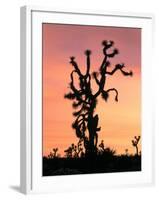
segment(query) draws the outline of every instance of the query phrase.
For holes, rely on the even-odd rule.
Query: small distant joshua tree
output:
[[[57,154],[58,150],[58,148],[53,148],[51,153],[50,151],[50,155],[49,153],[48,158],[55,158],[59,157],[59,154]]]
[[[116,151],[110,148],[109,147],[105,148],[104,141],[103,139],[99,145],[98,152],[99,155],[107,155],[108,156],[109,155],[114,156],[116,153]]]
[[[73,152],[74,144],[72,144],[72,145],[65,150],[64,149],[65,155],[67,158],[72,158],[73,156]]]
[[[54,157],[57,157],[58,148],[53,148],[53,153]]]
[[[136,155],[138,156],[139,155],[138,148],[138,144],[141,137],[139,136],[134,136],[134,140],[132,140],[132,144],[136,149]]]
[[[125,155],[128,156],[129,154],[129,153],[128,149],[125,149]]]
[[[67,95],[66,93],[64,97],[73,101],[72,105],[74,109],[79,109],[72,113],[76,118],[72,125],[75,130],[77,137],[83,140],[86,155],[93,155],[97,153],[98,134],[101,129],[98,125],[99,119],[98,114],[95,114],[96,107],[98,98],[100,96],[106,101],[108,100],[110,92],[114,92],[115,96],[115,101],[118,101],[118,92],[116,88],[106,88],[107,76],[111,76],[115,74],[115,72],[119,71],[125,76],[131,76],[133,75],[132,71],[128,72],[124,70],[125,65],[123,63],[119,64],[116,64],[112,71],[108,71],[108,69],[111,65],[108,59],[112,58],[120,52],[115,48],[112,49],[114,42],[105,40],[102,42],[103,48],[103,55],[104,57],[100,67],[99,66],[99,71],[96,71],[91,74],[90,70],[91,66],[90,60],[91,50],[85,50],[86,60],[86,72],[82,73],[74,57],[70,57],[70,62],[73,67],[70,77],[71,81],[69,85],[71,91]],[[91,82],[92,84],[92,78],[94,79],[98,87],[97,91],[93,93],[92,87]],[[76,81],[78,77],[78,83],[74,80],[76,79]]]
[[[102,149],[100,150],[104,152],[105,148],[104,144],[104,140],[103,139],[99,145],[99,148]]]
[[[78,145],[73,144],[64,151],[65,152],[65,156],[68,158],[72,158],[73,157],[78,158],[83,154],[82,141],[81,139],[80,139],[77,144]]]

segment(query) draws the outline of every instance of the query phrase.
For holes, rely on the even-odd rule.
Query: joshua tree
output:
[[[138,150],[138,145],[140,138],[140,136],[137,137],[136,135],[134,138],[134,140],[132,140],[132,144],[136,149],[136,155],[138,156],[139,155]]]
[[[74,144],[73,144],[65,150],[64,151],[66,155],[64,155],[68,158],[72,158],[73,156],[73,154]]]
[[[128,156],[129,154],[129,153],[128,149],[125,149],[125,155]]]
[[[66,157],[69,158],[75,157],[76,158],[80,157],[81,154],[83,154],[82,141],[82,139],[80,139],[77,144],[78,145],[73,144],[64,151],[66,153]]]
[[[58,148],[53,148],[53,153],[54,157],[57,157],[57,154]]]
[[[109,156],[107,155],[111,156],[114,156],[116,152],[116,151],[110,148],[109,147],[105,148],[104,141],[103,139],[99,145],[99,150],[98,151],[99,155]]]
[[[99,145],[99,149],[100,148],[103,153],[105,149],[104,143],[104,140],[103,139]]]
[[[82,73],[74,57],[70,57],[70,62],[73,67],[70,77],[71,81],[69,85],[71,91],[67,94],[65,94],[65,98],[73,100],[73,104],[72,105],[74,109],[80,108],[79,110],[74,112],[73,114],[76,118],[72,125],[73,129],[75,129],[78,138],[83,139],[85,150],[86,155],[97,153],[98,133],[101,129],[98,125],[99,118],[97,113],[95,115],[95,109],[97,104],[97,100],[100,95],[105,101],[107,101],[111,92],[115,92],[115,101],[118,101],[118,92],[116,88],[112,88],[106,89],[106,84],[107,76],[112,76],[116,71],[120,71],[124,76],[132,76],[132,71],[128,72],[124,71],[125,64],[116,64],[112,71],[108,71],[108,68],[110,65],[109,59],[112,58],[119,53],[116,48],[112,49],[114,42],[112,41],[102,41],[103,49],[103,55],[104,57],[98,72],[93,72],[91,76],[90,68],[91,66],[90,60],[91,50],[85,50],[86,60],[86,72]],[[91,79],[94,78],[98,88],[96,92],[93,92],[91,86]],[[77,81],[74,80],[78,77],[79,85],[77,87]]]
[[[59,157],[59,154],[57,154],[58,150],[58,148],[53,148],[51,153],[50,151],[50,155],[49,153],[48,158],[55,158]]]

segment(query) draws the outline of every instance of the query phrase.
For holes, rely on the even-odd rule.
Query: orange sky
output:
[[[64,99],[64,94],[69,91],[68,84],[70,81],[70,72],[72,71],[72,67],[69,63],[69,57],[74,55],[80,67],[84,72],[86,58],[83,52],[87,49],[92,49],[91,60],[91,70],[98,70],[103,58],[101,41],[105,39],[114,41],[116,46],[119,50],[120,54],[110,60],[112,66],[109,68],[110,72],[114,64],[122,62],[128,67],[124,70],[132,70],[135,76],[131,77],[126,77],[121,74],[120,71],[108,78],[106,88],[110,88],[115,87],[119,93],[119,101],[115,103],[113,93],[110,97],[107,103],[100,99],[96,111],[99,115],[99,125],[102,129],[99,133],[99,142],[103,139],[106,146],[108,146],[115,149],[118,154],[124,153],[126,148],[129,149],[129,153],[134,153],[134,149],[131,144],[131,141],[135,135],[141,135],[141,121],[140,117],[141,113],[141,87],[141,76],[141,29],[126,28],[87,26],[67,25],[49,24],[43,24],[43,155],[48,155],[52,148],[59,147],[59,153],[63,156],[63,152],[69,145],[78,141],[74,131],[71,127],[74,118],[72,115],[72,101]]]

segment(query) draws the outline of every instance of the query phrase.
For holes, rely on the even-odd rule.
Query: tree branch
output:
[[[74,69],[70,75],[71,80],[70,87],[74,93],[76,97],[76,99],[77,99],[81,102],[86,104],[90,104],[89,103],[82,99],[81,94],[82,94],[81,91],[76,89],[74,85],[73,74],[74,72],[77,73],[76,69],[75,71]]]
[[[117,89],[113,88],[108,89],[106,92],[109,93],[110,91],[114,91],[116,93],[115,100],[116,101],[118,101],[118,93]]]
[[[100,83],[100,82],[97,77],[98,75],[98,73],[97,72],[93,72],[92,75],[95,80],[98,86]]]
[[[106,74],[111,75],[112,75],[118,70],[120,70],[124,76],[132,76],[133,75],[132,71],[128,72],[127,72],[122,69],[126,66],[123,64],[119,64],[115,65],[115,68],[110,72],[106,71]]]
[[[133,72],[131,71],[127,72],[121,69],[120,71],[121,71],[124,76],[133,76]]]
[[[75,57],[70,57],[70,62],[75,69],[75,71],[80,75],[78,76],[83,76],[75,60]]]
[[[114,49],[112,53],[107,54],[108,57],[113,57],[119,53],[118,49]]]

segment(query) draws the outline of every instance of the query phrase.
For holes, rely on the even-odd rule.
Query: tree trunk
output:
[[[136,154],[138,157],[138,146],[136,146]]]
[[[94,144],[98,141],[95,142],[97,132],[96,134],[96,127],[95,116],[94,118],[92,113],[89,117],[88,115],[88,125],[89,139],[89,143],[88,150],[89,154],[93,155],[96,154],[96,144]]]

